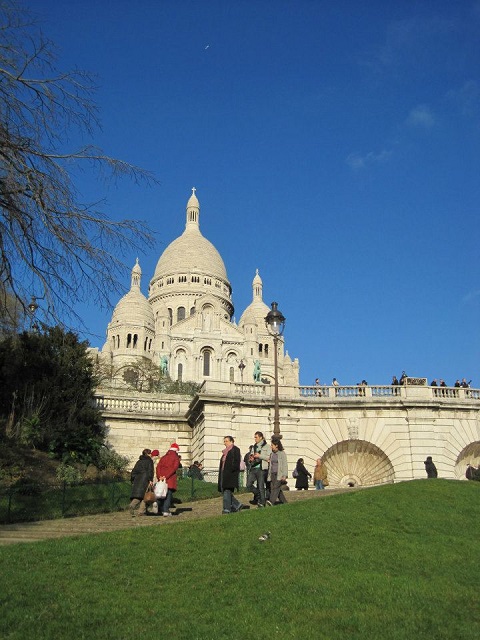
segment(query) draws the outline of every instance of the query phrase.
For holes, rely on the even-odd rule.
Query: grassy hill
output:
[[[199,639],[339,638],[440,639],[472,639],[480,633],[480,600],[478,586],[480,483],[439,480],[423,480],[398,484],[227,516],[156,527],[0,548],[1,601],[0,638],[11,640],[34,634],[36,640],[66,638],[130,639],[145,637]],[[260,543],[259,536],[270,530],[271,539]]]

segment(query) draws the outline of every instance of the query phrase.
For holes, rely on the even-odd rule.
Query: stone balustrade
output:
[[[300,397],[316,400],[329,399],[341,400],[347,398],[364,399],[373,398],[392,399],[397,400],[401,399],[444,400],[452,399],[457,400],[480,400],[480,389],[449,387],[437,387],[408,385],[404,386],[381,385],[361,386],[354,386],[302,386],[298,387]]]
[[[408,385],[328,386],[279,386],[279,400],[300,400],[314,403],[360,401],[370,402],[374,399],[389,401],[416,400],[437,402],[442,401],[480,401],[480,389],[449,387],[434,387],[418,385]],[[95,400],[97,408],[105,414],[116,413],[148,414],[162,416],[177,416],[185,414],[186,404],[175,398],[164,398],[154,394],[139,394],[131,395],[131,392],[115,390],[110,392],[102,389],[97,392]],[[267,399],[273,402],[274,396],[274,385],[258,383],[233,383],[208,380],[201,387],[200,394],[236,397]]]
[[[177,416],[184,413],[185,409],[179,401],[158,399],[152,394],[151,398],[128,397],[128,392],[123,396],[102,394],[95,397],[96,408],[105,413],[142,413]]]

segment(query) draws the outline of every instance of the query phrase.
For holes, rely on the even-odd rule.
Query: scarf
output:
[[[222,452],[222,458],[221,465],[223,471],[224,467],[227,455],[229,452],[229,451],[233,449],[234,444],[232,442],[232,444],[225,448]]]

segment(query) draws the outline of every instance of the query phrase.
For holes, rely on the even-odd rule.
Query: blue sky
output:
[[[41,15],[44,32],[57,43],[60,69],[78,67],[98,74],[97,98],[102,124],[93,141],[107,153],[153,171],[160,183],[152,187],[132,184],[104,185],[83,174],[78,186],[85,199],[106,198],[105,210],[113,219],[132,218],[147,221],[157,234],[157,248],[140,258],[144,294],[163,249],[184,230],[186,200],[195,185],[201,206],[200,229],[223,256],[232,287],[236,320],[252,299],[252,281],[257,267],[262,278],[265,303],[275,300],[286,317],[285,344],[292,358],[299,357],[301,384],[311,384],[317,376],[324,384],[337,377],[341,384],[355,384],[364,378],[371,384],[389,384],[392,374],[444,378],[449,385],[462,376],[480,387],[480,281],[479,277],[480,129],[480,2],[420,1],[219,1],[33,0],[27,5]],[[86,306],[81,309],[93,346],[102,346],[111,311]],[[133,267],[136,254],[122,256]]]

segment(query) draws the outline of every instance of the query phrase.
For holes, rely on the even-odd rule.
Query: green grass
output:
[[[335,639],[473,639],[480,633],[480,600],[478,586],[480,483],[423,480],[380,487],[234,515],[174,524],[0,548],[1,603],[0,638],[14,640],[33,634],[37,640],[65,638],[119,640],[149,637],[197,640],[206,639],[322,638]],[[262,544],[257,537],[268,529],[272,538]]]

